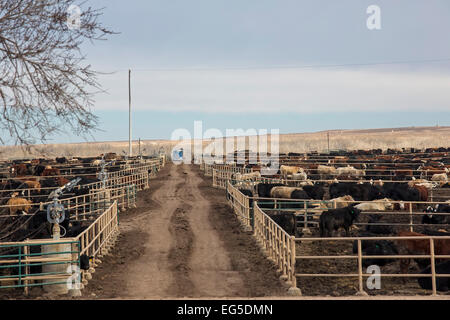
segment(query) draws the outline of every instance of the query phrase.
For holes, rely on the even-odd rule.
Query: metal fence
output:
[[[354,273],[295,273],[295,277],[309,277],[318,278],[323,277],[328,278],[333,277],[337,278],[348,277],[353,277],[358,279],[358,292],[365,295],[363,280],[364,277],[369,277],[375,274],[364,272],[363,263],[363,259],[390,259],[394,260],[415,259],[430,259],[430,274],[422,273],[409,274],[407,273],[380,273],[379,277],[404,278],[431,278],[431,287],[432,295],[437,295],[437,278],[450,277],[450,274],[436,273],[436,259],[449,259],[450,255],[439,255],[435,253],[435,246],[437,242],[447,246],[450,246],[450,236],[420,236],[420,240],[415,236],[392,237],[339,237],[317,238],[295,238],[294,240],[298,246],[306,246],[305,242],[347,241],[357,242],[357,254],[349,255],[295,255],[296,260],[307,260],[311,261],[316,260],[322,261],[327,260],[350,260],[357,261],[357,265]],[[362,241],[379,241],[381,240],[394,241],[398,243],[405,240],[414,242],[425,241],[429,244],[428,250],[429,254],[408,254],[386,255],[364,255],[362,248]]]
[[[117,201],[113,201],[115,202],[84,231],[75,238],[76,241],[80,243],[80,255],[85,254],[92,259],[94,266],[101,262],[99,258],[109,253],[110,249],[113,245],[119,232],[119,221]],[[88,279],[87,273],[92,273],[95,270],[91,269],[82,272],[82,279],[85,284]]]
[[[233,209],[233,211],[244,226],[249,227],[253,227],[253,220],[252,209],[250,205],[250,198],[242,194],[236,187],[232,186],[230,182],[227,182],[227,199],[230,205]]]
[[[19,242],[0,242],[0,289],[15,288],[23,288],[26,295],[29,287],[45,285],[66,284],[68,278],[72,276],[72,272],[68,272],[67,267],[70,265],[80,266],[80,247],[79,242],[72,238],[58,240],[48,239],[30,240]],[[54,247],[58,245],[60,249],[52,250],[44,253],[44,248]],[[53,266],[63,266],[55,270],[51,272]],[[50,271],[44,269],[50,269]]]
[[[252,171],[252,170],[248,168],[234,167],[233,170],[225,170],[227,171],[216,169],[212,169],[212,183],[213,187],[219,188],[222,189],[226,189],[227,185],[227,182],[232,180],[234,174],[239,173],[244,174],[253,172]]]
[[[62,284],[66,284],[68,279],[73,276],[71,269],[66,270],[65,266],[74,265],[80,267],[80,255],[85,254],[92,259],[93,264],[90,269],[82,272],[79,280],[86,284],[91,277],[91,273],[95,271],[94,267],[101,262],[99,258],[108,253],[115,241],[119,230],[118,206],[122,208],[135,206],[137,191],[148,188],[149,176],[154,176],[165,162],[165,158],[161,157],[156,163],[141,165],[137,168],[128,168],[114,173],[107,178],[105,185],[101,182],[82,186],[91,188],[88,194],[68,198],[59,200],[74,220],[85,220],[94,216],[95,220],[89,227],[75,238],[66,238],[59,240],[48,239],[28,240],[17,242],[0,242],[0,289],[11,288],[24,288],[24,292],[28,295],[28,288],[34,286],[42,286]],[[50,252],[42,252],[42,248],[55,245],[70,245],[70,250],[54,250]],[[50,272],[36,271],[36,267],[43,269],[53,265],[64,265],[63,269]],[[45,205],[52,202],[33,204],[43,210]],[[9,209],[12,206],[1,206]]]
[[[254,235],[258,242],[265,251],[268,257],[277,265],[283,277],[284,275],[289,283],[290,282],[291,287],[297,288],[295,272],[295,259],[296,255],[295,250],[295,237],[291,236],[276,223],[264,212],[260,208],[256,202],[254,205]]]
[[[442,254],[436,254],[435,248],[437,243],[439,248],[450,246],[450,236],[421,236],[419,240],[417,236],[400,237],[396,236],[370,237],[331,237],[326,238],[308,237],[296,238],[286,233],[278,224],[273,221],[265,211],[294,211],[299,215],[304,214],[304,226],[311,223],[305,216],[314,213],[316,209],[308,207],[314,202],[318,203],[323,201],[313,201],[282,199],[261,199],[245,196],[234,186],[228,181],[226,192],[228,201],[237,216],[245,226],[249,226],[250,221],[254,235],[269,258],[278,266],[281,273],[292,287],[297,287],[297,278],[337,278],[352,277],[358,280],[358,294],[365,294],[363,279],[372,276],[373,273],[364,272],[364,259],[391,259],[395,260],[416,259],[430,259],[430,274],[384,273],[379,277],[404,278],[430,278],[431,295],[437,295],[439,278],[450,277],[450,275],[436,272],[437,259],[449,259],[450,255]],[[425,241],[429,242],[427,254],[366,255],[362,250],[364,241],[379,241],[382,240],[397,242],[404,240]],[[337,259],[341,261],[347,260],[356,261],[356,265],[353,273],[327,273],[321,272],[309,273],[296,270],[297,260],[308,261],[322,261]],[[326,255],[314,255],[302,254],[298,248],[302,248],[315,241],[352,241],[357,249],[356,254]],[[409,205],[409,212],[402,213],[411,217],[411,222],[398,225],[409,226],[411,232],[416,224],[412,224],[412,217],[418,216],[412,212],[413,205]],[[270,202],[274,205],[270,208],[260,208],[259,204]],[[409,204],[428,204],[425,202],[412,202]],[[336,207],[336,202],[330,201],[331,207]],[[291,208],[283,209],[284,204],[289,204]],[[372,214],[377,213],[386,214],[386,212],[366,212]],[[291,206],[297,204],[297,209]],[[422,215],[424,212],[416,212]],[[249,205],[252,200],[253,206]]]
[[[99,258],[106,254],[113,245],[119,231],[119,220],[116,200],[89,227],[75,238],[67,238],[58,240],[48,239],[28,240],[20,242],[0,242],[0,289],[13,288],[24,288],[24,293],[28,295],[28,288],[34,286],[43,286],[59,284],[66,284],[68,279],[73,277],[73,269],[67,268],[71,265],[80,268],[80,255],[86,254],[94,264],[89,270],[81,270],[78,281],[86,284],[90,273],[94,272],[94,266],[101,262]],[[45,248],[52,247],[57,245],[69,245],[70,249],[66,246],[56,250],[46,251]],[[58,265],[63,267],[53,271],[44,271],[45,267]]]

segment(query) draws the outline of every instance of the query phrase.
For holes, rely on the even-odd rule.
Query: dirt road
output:
[[[251,234],[242,230],[239,223],[226,203],[224,192],[212,188],[210,180],[204,177],[197,166],[168,164],[151,183],[149,189],[139,193],[137,207],[121,214],[120,221],[121,233],[114,249],[109,256],[103,258],[103,262],[97,269],[88,285],[83,291],[83,298],[154,299],[175,297],[238,297],[283,296],[285,291],[280,284],[274,266],[261,254]]]

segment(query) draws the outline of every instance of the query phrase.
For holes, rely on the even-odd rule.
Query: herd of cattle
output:
[[[109,174],[125,169],[131,169],[136,168],[136,164],[143,164],[142,159],[151,157],[141,157],[124,159],[113,152],[96,157],[69,159],[63,157],[52,159],[17,160],[0,163],[0,242],[18,242],[28,239],[45,239],[52,238],[54,225],[48,221],[46,204],[51,204],[55,194],[58,194],[58,199],[63,201],[65,209],[64,220],[59,223],[61,237],[69,238],[76,237],[89,227],[98,215],[102,213],[109,205],[108,199],[103,199],[100,193],[91,193],[99,184],[103,167]],[[0,276],[3,278],[26,273],[25,269],[14,264],[10,266],[4,264],[0,270]],[[12,257],[20,252],[16,246],[6,246],[0,249],[0,257]],[[80,257],[80,270],[86,270],[90,269],[90,257],[83,253]],[[29,275],[40,275],[43,271],[41,264],[37,263],[29,266]],[[41,251],[41,245],[29,245],[30,254],[39,255]],[[131,174],[131,170],[119,173],[124,177],[124,183],[128,183],[127,176]],[[153,166],[148,172],[149,176],[157,168]],[[67,183],[72,182],[76,186],[67,188]],[[0,287],[5,286],[5,282],[0,281]],[[102,241],[103,235],[99,235],[98,241]],[[121,179],[116,179],[120,183]]]
[[[52,201],[51,196],[52,191],[65,185],[72,180],[79,177],[81,179],[75,188],[68,192],[63,193],[58,199],[62,200],[78,196],[88,195],[90,191],[89,184],[100,182],[98,175],[102,158],[106,161],[112,161],[111,165],[107,167],[108,172],[116,172],[129,162],[121,159],[115,153],[109,153],[98,157],[69,159],[63,157],[52,160],[48,159],[16,160],[11,163],[4,163],[2,173],[0,170],[0,241],[21,241],[27,238],[50,238],[52,227],[47,221],[47,209],[40,204]],[[61,231],[67,237],[74,237],[87,228],[90,221],[78,221],[71,219],[75,209],[84,213],[90,204],[79,201],[76,208],[66,211],[66,216],[61,225]]]
[[[449,236],[450,214],[450,200],[440,204],[427,203],[432,188],[449,188],[448,175],[450,168],[450,157],[447,149],[441,149],[439,154],[416,156],[412,153],[407,156],[401,154],[372,156],[371,160],[378,159],[386,163],[392,161],[389,171],[389,181],[373,174],[369,169],[382,167],[373,162],[359,163],[360,167],[345,165],[338,167],[331,165],[338,161],[341,165],[350,159],[351,155],[337,156],[333,159],[327,158],[327,165],[312,163],[304,163],[297,165],[281,165],[277,177],[302,181],[293,187],[283,183],[261,183],[260,166],[246,165],[253,168],[253,172],[244,174],[237,173],[232,175],[233,184],[245,195],[250,196],[251,207],[256,199],[259,206],[279,225],[291,235],[302,237],[304,228],[318,226],[316,230],[321,237],[340,236],[338,230],[343,229],[347,237],[353,228],[355,236],[366,237],[395,236],[419,237],[424,236]],[[402,254],[419,255],[431,254],[429,240],[410,240],[362,240],[362,254],[370,256],[385,256]],[[386,212],[393,210],[397,212],[405,211],[422,212],[420,220],[421,232],[404,231],[407,228],[395,227],[389,223],[380,223]],[[408,273],[410,259],[373,258],[375,259],[363,259],[363,266],[376,265],[383,266],[400,261],[400,273]],[[435,255],[450,255],[450,239],[435,239],[434,244]],[[450,274],[450,259],[436,259],[436,273]],[[430,258],[414,259],[421,273],[430,274]],[[450,287],[450,277],[437,277],[437,291],[448,291]],[[431,289],[431,278],[418,278],[419,285],[425,289]],[[368,220],[363,228],[355,225],[362,213],[367,214]],[[415,170],[393,165],[403,162],[419,164]],[[300,208],[312,208],[306,216]],[[314,181],[310,175],[319,175],[318,179],[327,181]],[[357,253],[356,240],[353,247],[353,253]],[[357,161],[364,162],[360,155],[356,155]],[[346,180],[360,180],[357,182],[350,182]],[[289,202],[282,199],[298,200]],[[272,199],[274,198],[278,200],[277,205]]]

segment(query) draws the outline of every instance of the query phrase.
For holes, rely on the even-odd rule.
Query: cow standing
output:
[[[326,211],[321,214],[320,219],[319,225],[320,231],[320,236],[323,237],[332,236],[333,231],[337,231],[341,228],[345,228],[346,236],[349,236],[349,229],[352,224],[357,220],[361,211],[353,206],[349,206],[344,208],[332,209]]]

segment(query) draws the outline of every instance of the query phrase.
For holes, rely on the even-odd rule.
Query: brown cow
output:
[[[429,196],[428,189],[424,186],[419,185],[415,185],[412,187],[419,191],[420,197],[420,201],[428,201],[428,194]]]
[[[419,255],[421,254],[426,255],[430,255],[430,240],[426,239],[420,240],[408,239],[406,240],[396,240],[397,247],[402,250],[401,254],[412,255]],[[450,255],[450,239],[434,239],[434,255]],[[410,259],[400,259],[400,267],[401,273],[406,274],[408,270],[410,263]],[[419,233],[406,231],[401,231],[396,235],[401,237],[412,236],[422,237],[427,235]],[[424,258],[429,260],[431,258]]]
[[[27,184],[27,186],[31,189],[33,189],[39,193],[41,192],[41,186],[39,182],[37,181],[28,180],[23,182],[26,184]]]
[[[10,215],[15,215],[18,211],[22,211],[26,214],[28,214],[28,212],[31,208],[31,206],[32,202],[23,198],[13,197],[8,200],[7,205],[11,207],[9,207],[10,213]]]
[[[70,182],[71,181],[63,177],[57,177],[56,179],[58,183],[59,186],[61,187]]]
[[[12,165],[12,167],[10,169],[11,174],[12,174],[15,176],[24,176],[29,175],[31,174],[27,166],[28,165],[21,163],[23,164],[18,164]]]
[[[42,173],[42,176],[57,176],[61,175],[60,170],[57,168],[45,168]]]
[[[401,168],[397,168],[394,173],[397,179],[400,180],[407,180],[408,177],[412,177],[413,175],[413,170],[412,170],[408,168],[402,167],[404,168],[399,167]]]

